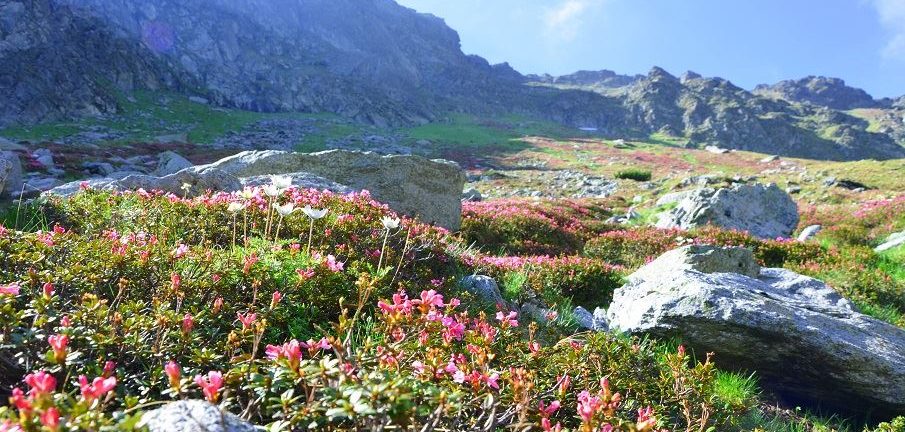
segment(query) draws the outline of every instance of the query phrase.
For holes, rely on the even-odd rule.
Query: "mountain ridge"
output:
[[[808,78],[747,91],[722,78],[705,78],[691,71],[677,77],[656,66],[646,75],[621,75],[610,70],[582,71],[558,77],[547,75],[523,75],[507,64],[492,65],[481,57],[462,53],[459,35],[440,18],[403,7],[390,0],[145,0],[0,0],[0,81],[0,98],[8,102],[0,113],[0,126],[118,112],[116,92],[162,88],[209,100],[215,106],[262,112],[328,112],[380,127],[433,123],[452,113],[466,113],[490,117],[509,114],[526,115],[574,127],[595,128],[603,135],[641,137],[659,133],[685,141],[691,146],[711,145],[794,156],[835,159],[905,158],[905,127],[897,110],[905,110],[905,101],[874,101],[866,92],[846,86],[841,79]],[[37,33],[51,42],[31,49],[64,60],[54,62],[12,50]],[[882,123],[834,107],[885,110]],[[73,81],[71,92],[56,92],[52,83]],[[82,61],[91,50],[101,53]]]

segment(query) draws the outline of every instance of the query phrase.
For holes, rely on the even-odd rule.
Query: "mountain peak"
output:
[[[880,105],[872,96],[862,89],[848,86],[843,79],[832,77],[818,76],[814,75],[795,80],[784,80],[772,85],[760,84],[754,90],[755,94],[775,99],[783,99],[791,102],[806,103],[841,110],[876,107]]]

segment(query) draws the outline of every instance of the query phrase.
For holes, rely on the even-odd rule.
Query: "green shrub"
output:
[[[615,177],[619,179],[624,179],[637,181],[642,182],[651,180],[652,174],[650,170],[647,170],[635,168],[630,168],[616,172]]]

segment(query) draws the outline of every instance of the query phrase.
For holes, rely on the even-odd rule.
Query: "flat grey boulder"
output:
[[[728,188],[703,188],[692,191],[681,198],[675,208],[661,214],[656,226],[662,228],[674,228],[689,229],[710,224],[728,229],[744,231],[761,238],[788,238],[797,226],[799,219],[797,205],[788,194],[775,185],[751,184],[738,184]]]
[[[0,196],[7,196],[11,197],[16,196],[22,190],[23,184],[23,174],[20,159],[16,153],[3,151],[5,152],[0,152]]]
[[[718,366],[743,371],[756,371],[764,386],[793,402],[859,415],[869,413],[876,418],[888,417],[905,412],[905,330],[859,313],[851,303],[821,281],[781,269],[762,269],[753,277],[750,271],[757,267],[753,260],[741,264],[748,274],[733,271],[749,253],[733,248],[695,245],[683,247],[666,253],[628,277],[628,283],[616,291],[606,317],[611,329],[636,334],[647,334],[662,338],[679,337],[700,356],[714,351]]]
[[[266,151],[246,151],[202,167],[217,169],[240,178],[306,172],[349,187],[356,190],[368,190],[376,200],[385,203],[396,212],[419,217],[423,222],[433,223],[451,230],[457,230],[461,223],[461,196],[465,180],[465,173],[456,163],[439,159],[431,160],[416,155],[380,155],[375,153],[340,150],[333,150],[315,153],[296,153],[270,150]]]
[[[216,169],[193,167],[163,177],[141,174],[133,174],[117,179],[111,177],[72,182],[48,190],[45,194],[51,195],[70,196],[78,192],[83,183],[94,189],[122,191],[142,189],[147,190],[159,190],[182,196],[194,197],[209,191],[236,191],[242,189],[242,185],[238,178],[232,175]],[[184,186],[188,187],[187,191]]]
[[[254,426],[241,420],[235,415],[221,411],[218,407],[207,402],[198,400],[185,400],[166,404],[160,408],[145,413],[138,424],[148,428],[149,432],[252,432],[256,430]]]

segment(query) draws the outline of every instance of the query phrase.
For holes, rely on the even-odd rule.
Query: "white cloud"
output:
[[[886,30],[890,33],[890,39],[882,50],[882,54],[885,58],[905,60],[905,0],[872,0],[872,3],[879,15],[881,23]]]
[[[570,41],[575,38],[583,22],[584,17],[592,7],[600,4],[604,0],[562,0],[555,7],[547,9],[544,16],[544,24],[547,35],[563,41]]]

